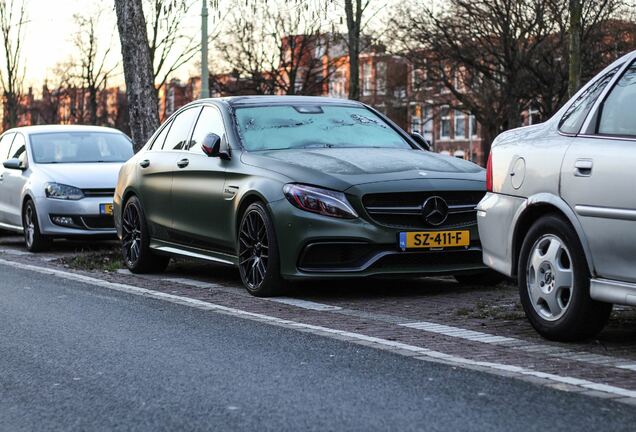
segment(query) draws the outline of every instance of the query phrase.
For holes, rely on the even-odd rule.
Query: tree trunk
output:
[[[89,90],[89,121],[91,125],[97,125],[97,89],[92,86]]]
[[[159,125],[158,100],[156,91],[154,87],[154,76],[147,36],[146,25],[141,0],[115,0],[115,4],[122,54],[131,132],[135,150],[140,150]]]
[[[571,98],[578,90],[581,84],[581,73],[582,69],[581,58],[582,10],[582,0],[569,0],[570,25],[569,44],[569,76],[568,91]]]
[[[349,99],[356,100],[360,99],[360,87],[359,66],[360,44],[361,21],[362,11],[362,0],[345,0],[345,10],[347,22],[348,36],[349,65],[350,69],[349,84]],[[354,1],[357,7],[354,10]]]

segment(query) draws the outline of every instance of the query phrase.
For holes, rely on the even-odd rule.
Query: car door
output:
[[[201,145],[205,136],[211,133],[217,134],[223,140],[227,139],[226,132],[221,113],[217,107],[206,105],[201,110],[192,133],[187,154],[183,154],[178,168],[174,173],[172,190],[173,226],[175,237],[181,242],[193,247],[232,252],[234,246],[226,241],[230,226],[232,202],[223,198],[226,162],[218,157],[209,157],[202,150]]]
[[[16,226],[22,226],[22,219],[21,215],[22,209],[22,194],[24,187],[28,180],[28,171],[17,169],[5,169],[2,182],[3,186],[3,192],[7,195],[3,198],[5,203],[6,220],[8,224]],[[27,167],[28,165],[26,145],[26,141],[24,135],[20,133],[16,133],[9,152],[9,159],[16,159],[20,160],[22,166]]]
[[[3,135],[0,139],[0,223],[8,224],[9,193],[7,183],[4,182],[5,177],[9,175],[8,170],[1,164],[9,158],[9,153],[13,139],[16,133],[10,132]]]
[[[604,278],[636,282],[636,266],[634,260],[636,256],[636,125],[634,114],[636,110],[636,63],[631,63],[614,82],[597,103],[583,128],[583,132],[575,138],[566,155],[562,168],[562,196],[575,211],[581,223],[590,247],[597,275]]]

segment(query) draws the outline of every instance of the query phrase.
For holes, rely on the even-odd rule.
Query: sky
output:
[[[116,20],[113,0],[26,0],[28,23],[23,44],[23,52],[26,69],[25,77],[27,86],[33,86],[35,93],[39,92],[45,80],[54,81],[56,65],[67,60],[73,55],[74,49],[72,39],[77,27],[72,16],[77,13],[100,14],[100,26],[97,37],[104,43],[112,43],[109,63],[113,66],[120,64],[120,48],[116,25]],[[191,14],[182,26],[194,34],[198,34],[200,27],[200,7],[195,5]],[[195,60],[190,64],[186,65],[176,73],[176,77],[184,79],[196,73]],[[109,81],[109,85],[120,85],[123,81],[123,74],[120,67],[117,74]],[[231,0],[220,0],[220,9],[227,9]],[[293,0],[277,0],[283,5],[293,5]],[[397,0],[372,0],[382,4],[390,3]],[[211,17],[209,23],[210,27],[220,24]],[[331,10],[331,19],[340,21]]]

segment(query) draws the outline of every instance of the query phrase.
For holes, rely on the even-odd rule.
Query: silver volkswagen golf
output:
[[[487,169],[487,194],[478,206],[478,224],[486,264],[502,273],[517,278],[523,307],[531,323],[538,332],[548,339],[571,341],[592,337],[604,327],[614,304],[636,305],[636,51],[613,63],[587,84],[552,118],[543,124],[512,130],[501,134],[493,144]]]
[[[31,251],[40,251],[46,249],[54,237],[74,237],[91,238],[116,235],[112,214],[113,196],[119,170],[122,164],[133,155],[132,143],[126,135],[114,129],[88,126],[33,126],[8,130],[0,138],[0,229],[24,233],[26,247]]]

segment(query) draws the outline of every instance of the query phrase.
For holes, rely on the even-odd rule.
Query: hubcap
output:
[[[543,236],[535,242],[527,264],[527,287],[531,303],[535,311],[544,319],[550,321],[555,321],[563,316],[570,304],[573,287],[573,268],[570,253],[562,240],[555,235],[549,234]]]
[[[32,206],[28,205],[26,209],[25,216],[25,225],[24,229],[25,237],[26,242],[29,247],[33,244],[35,232],[35,225],[34,221],[35,219]]]
[[[141,224],[139,212],[134,205],[127,205],[124,211],[122,222],[122,229],[123,233],[122,240],[122,248],[127,266],[134,266],[139,259],[139,256],[141,244]]]
[[[266,276],[268,259],[268,238],[265,223],[261,215],[256,211],[250,211],[244,218],[242,222],[239,234],[239,269],[244,280],[250,289],[257,289],[263,282]]]

